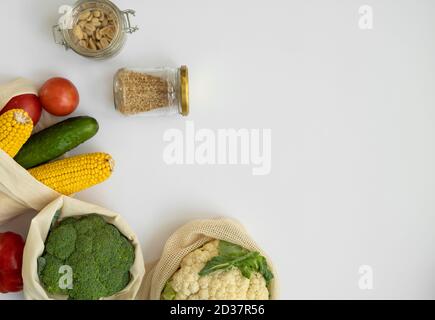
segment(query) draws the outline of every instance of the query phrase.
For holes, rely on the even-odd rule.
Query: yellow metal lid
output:
[[[180,86],[181,94],[180,92],[181,108],[181,114],[184,116],[188,116],[190,111],[189,106],[189,79],[188,70],[187,66],[182,66],[180,69]]]

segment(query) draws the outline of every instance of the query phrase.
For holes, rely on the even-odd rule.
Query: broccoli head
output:
[[[62,289],[59,284],[61,279],[62,274],[59,271],[64,264],[63,261],[47,253],[41,257],[44,265],[40,273],[40,279],[44,285],[47,291],[53,294],[58,295],[67,295],[68,293],[66,289]],[[41,260],[38,261],[41,263]]]
[[[104,297],[108,297],[124,289],[130,281],[130,269],[134,262],[134,248],[130,241],[120,233],[116,227],[106,222],[101,216],[95,214],[77,218],[69,218],[64,220],[52,229],[47,237],[44,254],[39,260],[43,262],[39,269],[41,283],[50,294],[65,295],[74,300],[97,300]],[[61,266],[70,266],[72,270],[72,289],[61,289],[59,283],[63,275],[59,271]]]

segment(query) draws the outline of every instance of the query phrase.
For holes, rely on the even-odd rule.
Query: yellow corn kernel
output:
[[[0,116],[0,148],[10,156],[13,158],[18,153],[21,148],[29,138],[32,132],[33,128],[33,124],[32,120],[29,116],[24,110],[18,109],[14,109],[7,112]]]
[[[47,186],[60,193],[66,195],[70,195],[81,191],[103,182],[109,178],[114,169],[114,161],[110,155],[103,153],[92,153],[73,157],[57,161],[36,167],[28,170],[33,177]]]

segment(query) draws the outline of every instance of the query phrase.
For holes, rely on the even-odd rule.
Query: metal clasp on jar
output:
[[[139,27],[137,26],[131,27],[130,15],[134,17],[135,17],[136,12],[135,11],[131,9],[126,9],[128,10],[123,11],[123,13],[125,16],[125,23],[126,21],[125,28],[125,32],[131,34],[139,30]]]
[[[56,25],[52,27],[52,29],[53,37],[56,44],[61,45],[65,47],[65,51],[66,50],[70,49],[62,33],[62,31],[59,25]]]

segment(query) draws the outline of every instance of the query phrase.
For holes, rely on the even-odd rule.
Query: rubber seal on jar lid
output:
[[[184,116],[188,116],[190,111],[189,106],[189,81],[188,70],[187,66],[182,66],[180,69],[180,87],[181,91],[180,95],[181,99],[181,114]]]

